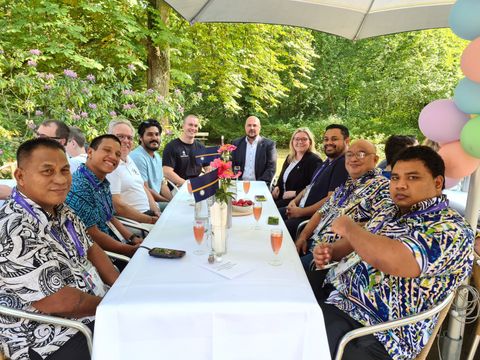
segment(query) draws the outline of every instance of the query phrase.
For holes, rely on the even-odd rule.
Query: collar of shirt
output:
[[[100,188],[101,187],[110,187],[110,184],[107,178],[105,177],[106,178],[102,181],[84,164],[83,164],[79,167],[84,167],[87,173],[88,172],[96,182],[96,187]],[[92,184],[90,185],[94,186],[94,184]],[[90,183],[90,181],[88,182]]]
[[[245,142],[246,140],[247,145],[254,146],[258,145],[259,141],[260,141],[261,137],[259,134],[251,144],[249,141],[249,139],[247,135],[245,138]]]

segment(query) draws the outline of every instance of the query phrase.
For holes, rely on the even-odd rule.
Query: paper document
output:
[[[211,271],[227,278],[232,279],[244,274],[253,270],[254,268],[253,264],[239,261],[232,259],[224,259],[220,262],[216,262],[213,264],[203,263],[199,265]]]

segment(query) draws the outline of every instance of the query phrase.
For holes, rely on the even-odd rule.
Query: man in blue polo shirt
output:
[[[335,188],[345,183],[348,176],[345,166],[345,153],[350,140],[348,128],[342,125],[336,124],[330,124],[326,129],[323,139],[323,148],[327,158],[316,170],[309,185],[292,200],[287,207],[281,208],[279,210],[290,234],[293,240],[295,239],[296,229],[300,223],[311,218],[311,217],[326,201]]]
[[[130,157],[134,162],[138,169],[148,189],[153,197],[159,204],[162,210],[168,203],[171,199],[172,195],[163,177],[162,164],[162,160],[158,152],[161,141],[162,128],[158,121],[152,119],[148,119],[140,124],[138,130],[140,145],[130,153]]]

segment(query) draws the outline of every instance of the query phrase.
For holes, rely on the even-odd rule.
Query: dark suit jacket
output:
[[[285,171],[290,163],[286,159],[282,166],[282,170],[279,176],[276,186],[279,186],[280,191],[279,195],[279,199],[281,199],[283,195],[284,191],[284,184],[287,191],[296,191],[297,194],[310,184],[311,179],[314,173],[318,166],[322,164],[321,158],[316,154],[308,151],[291,171],[288,176],[285,185],[283,179]]]
[[[261,181],[265,181],[269,185],[275,175],[277,156],[275,144],[272,140],[261,137],[257,146],[255,160],[255,179]],[[238,148],[232,153],[232,160],[233,166],[240,166],[243,175],[245,163],[246,149],[246,136],[236,139],[231,143]]]

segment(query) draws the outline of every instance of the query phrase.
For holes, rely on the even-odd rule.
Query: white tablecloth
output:
[[[187,255],[183,259],[169,260],[150,257],[145,249],[139,249],[116,283],[108,293],[97,310],[94,341],[94,360],[121,359],[215,359],[219,360],[240,359],[295,359],[330,359],[322,312],[315,299],[290,237],[280,218],[280,225],[284,230],[284,240],[280,253],[284,265],[273,267],[266,262],[272,257],[267,219],[269,215],[279,215],[266,186],[263,182],[252,182],[250,194],[241,197],[253,199],[254,194],[265,194],[268,200],[264,204],[261,221],[262,230],[253,230],[254,216],[234,217],[232,227],[229,231],[228,252],[223,261],[228,261],[229,256],[242,259],[253,267],[252,271],[230,280],[199,266],[207,263],[207,255],[200,256],[192,253],[196,248],[192,227],[194,209],[184,188],[177,194],[143,244],[150,247],[167,247],[187,250]]]

